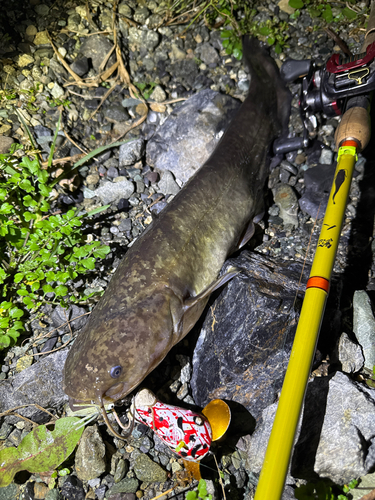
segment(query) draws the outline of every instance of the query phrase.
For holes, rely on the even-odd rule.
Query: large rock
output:
[[[10,379],[3,381],[0,385],[0,413],[19,406],[35,404],[47,409],[61,407],[68,399],[62,388],[63,369],[68,351],[66,350],[61,350],[48,356],[24,370],[18,375]],[[17,412],[25,416],[38,423],[42,423],[50,419],[47,413],[34,406],[28,406],[25,408],[17,409]],[[20,418],[12,416],[5,418],[11,422],[17,422]]]
[[[215,148],[223,132],[241,103],[230,97],[208,89],[196,94],[179,107],[175,109],[147,144],[146,153],[147,162],[152,166],[160,170],[170,170],[176,178],[185,183],[199,168],[208,158]]]
[[[365,360],[365,367],[369,369],[371,372],[375,364],[375,319],[372,311],[372,307],[370,299],[365,290],[358,290],[354,292],[353,303],[353,330],[359,343],[362,347]]]
[[[292,344],[298,316],[295,305],[296,290],[303,290],[308,277],[305,272],[299,285],[302,265],[298,263],[275,262],[255,253],[243,252],[238,258],[229,260],[226,265],[240,268],[243,272],[232,280],[212,305],[205,319],[193,356],[193,374],[191,383],[195,402],[203,407],[211,400],[216,398],[227,399],[244,405],[254,418],[258,418],[265,407],[274,402],[276,396],[281,387]]]
[[[366,474],[375,467],[375,391],[364,384],[353,381],[346,375],[338,371],[334,376],[317,378],[309,382],[302,417],[297,434],[298,438],[292,458],[291,469],[292,476],[310,481],[320,478],[327,478],[340,485]],[[263,411],[262,420],[253,435],[241,439],[239,447],[248,454],[246,469],[256,474],[260,472],[278,403],[274,403]]]

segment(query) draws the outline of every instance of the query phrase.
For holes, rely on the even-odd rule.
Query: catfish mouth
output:
[[[113,402],[118,400],[122,398],[124,394],[124,383],[120,382],[112,386],[104,393],[103,398],[105,400],[110,399],[112,403]]]

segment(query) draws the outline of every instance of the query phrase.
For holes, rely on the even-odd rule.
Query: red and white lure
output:
[[[186,460],[191,461],[198,461],[205,457],[209,451],[212,439],[212,431],[209,421],[203,415],[190,410],[166,404],[158,400],[152,392],[146,389],[142,389],[135,397],[134,403],[135,413],[135,419],[151,428],[172,450]]]

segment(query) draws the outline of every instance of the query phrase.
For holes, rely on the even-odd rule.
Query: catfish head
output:
[[[184,308],[182,300],[166,285],[153,292],[149,297],[138,300],[130,307],[122,308],[120,301],[118,310],[104,302],[94,310],[86,327],[78,336],[68,355],[64,370],[64,390],[69,397],[71,406],[82,405],[94,405],[101,408],[126,396],[162,361],[172,347],[181,339]]]

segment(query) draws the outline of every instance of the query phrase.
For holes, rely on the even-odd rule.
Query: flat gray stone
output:
[[[354,292],[353,303],[353,330],[360,345],[361,345],[365,359],[365,367],[369,369],[372,373],[373,366],[375,365],[375,319],[372,310],[370,298],[364,290],[358,290]]]
[[[144,139],[137,139],[136,140],[130,141],[120,146],[119,151],[119,166],[121,167],[133,165],[141,159],[144,149]]]
[[[96,196],[100,198],[101,202],[105,205],[122,199],[128,199],[134,193],[135,189],[134,183],[128,180],[124,180],[119,182],[107,182],[100,187],[95,190],[89,190],[88,188],[84,188],[84,198],[92,198]]]
[[[151,140],[147,142],[146,153],[147,163],[160,171],[167,170],[171,171],[177,179],[184,183],[203,165],[215,148],[225,129],[233,117],[241,102],[230,97],[208,89],[201,92],[191,97],[183,104],[174,110],[164,123],[159,127]]]
[[[23,371],[19,374],[12,378],[4,381],[0,384],[0,413],[20,405],[29,405],[35,403],[45,408],[59,408],[68,400],[68,396],[64,392],[62,388],[63,369],[68,350],[60,350],[44,358]],[[44,412],[33,406],[29,406],[25,408],[16,411],[38,423],[42,423],[49,420],[50,417]],[[20,418],[12,416],[6,417],[8,422],[17,422]]]

